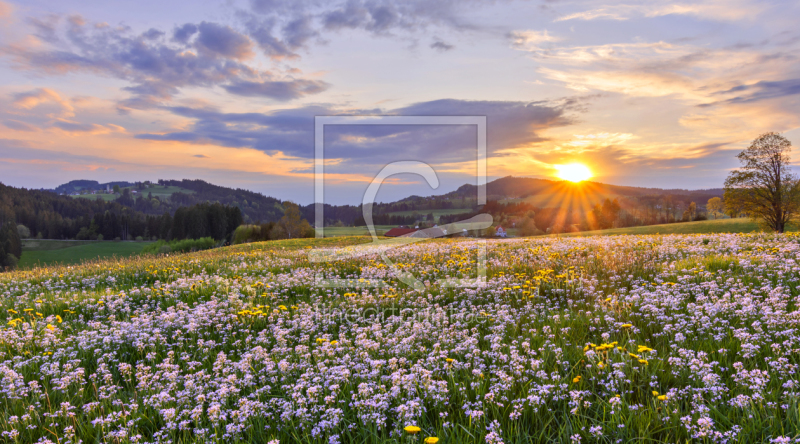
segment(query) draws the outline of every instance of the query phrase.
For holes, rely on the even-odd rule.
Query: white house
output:
[[[506,232],[502,226],[497,226],[495,234],[496,237],[503,237],[503,238],[507,237],[507,233]]]

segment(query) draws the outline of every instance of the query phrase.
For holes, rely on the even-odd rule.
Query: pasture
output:
[[[179,255],[111,259],[70,267],[48,267],[0,274],[0,368],[1,436],[6,442],[361,443],[787,443],[800,440],[799,323],[800,239],[796,234],[703,234],[525,238],[488,242],[485,279],[478,278],[481,242],[469,239],[431,240],[381,252],[363,236],[264,242]],[[337,262],[311,261],[313,251],[341,253]],[[418,287],[405,286],[399,277],[418,279]]]
[[[23,253],[18,267],[25,269],[33,268],[38,266],[65,265],[74,265],[85,261],[113,257],[111,256],[124,257],[139,254],[149,242],[134,242],[128,241],[124,242],[108,241],[69,241],[25,239],[23,243]]]

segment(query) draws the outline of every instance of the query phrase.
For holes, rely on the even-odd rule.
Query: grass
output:
[[[582,232],[561,234],[560,236],[582,236],[605,235],[642,235],[665,234],[700,234],[723,233],[747,233],[761,231],[757,223],[747,218],[736,218],[734,219],[723,219],[665,224],[611,229]]]
[[[365,236],[261,242],[183,254],[103,259],[73,267],[49,267],[0,274],[0,438],[1,442],[116,443],[150,442],[203,443],[419,444],[436,441],[440,444],[785,443],[800,442],[800,397],[797,387],[800,300],[797,233],[708,234],[704,236],[602,236],[563,238],[543,237],[484,242],[467,239],[430,240],[389,251],[374,249],[336,261],[313,261],[310,250],[341,247],[336,253],[355,252],[353,246],[370,242]],[[486,280],[467,288],[452,286],[452,279],[473,278],[484,255]],[[56,244],[29,246],[50,253],[114,243]],[[409,276],[422,282],[414,288],[401,283]],[[381,279],[381,286],[367,287],[370,279]],[[404,273],[392,274],[388,259]]]
[[[134,242],[128,241],[124,242],[112,241],[71,241],[49,240],[24,240],[23,245],[23,253],[18,267],[25,269],[43,266],[50,266],[58,264],[67,265],[73,265],[86,261],[114,257],[126,257],[139,254],[149,242]]]
[[[369,232],[366,227],[325,227],[324,230],[325,237],[359,236],[368,236]],[[381,235],[390,229],[395,227],[394,226],[380,225],[376,225],[375,227],[377,235]]]
[[[427,214],[432,213],[436,222],[438,222],[440,216],[444,215],[461,214],[466,214],[471,212],[474,210],[467,208],[458,208],[454,209],[444,209],[422,210],[398,211],[387,213],[391,215],[402,216],[412,216],[416,214],[422,217],[426,216]]]

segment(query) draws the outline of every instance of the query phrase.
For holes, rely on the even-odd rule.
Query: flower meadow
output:
[[[756,234],[528,238],[488,242],[485,285],[473,287],[445,286],[446,278],[475,278],[480,241],[465,239],[427,241],[391,250],[388,255],[397,266],[425,283],[417,290],[400,283],[376,253],[320,264],[308,260],[310,248],[338,248],[365,241],[361,238],[277,241],[224,248],[188,254],[101,261],[73,267],[46,268],[0,274],[0,304],[5,318],[0,336],[0,439],[4,442],[203,443],[207,442],[336,443],[779,443],[800,442],[800,383],[799,236]],[[349,287],[321,286],[323,280],[350,279]],[[370,279],[384,279],[381,287],[359,286]]]

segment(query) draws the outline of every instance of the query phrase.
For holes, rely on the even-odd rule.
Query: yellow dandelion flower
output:
[[[579,383],[581,381],[581,377],[580,375],[573,378],[572,382],[575,383]]]
[[[428,437],[424,440],[424,444],[434,444],[438,443],[439,439],[440,438],[434,437]]]
[[[405,431],[410,434],[415,434],[421,431],[421,428],[417,427],[419,426],[409,425],[404,428]]]
[[[634,326],[631,324],[624,324],[619,327],[624,328],[630,328]]]
[[[46,328],[50,330],[50,331],[54,331],[55,329],[55,327],[53,325],[49,324],[47,324]]]

